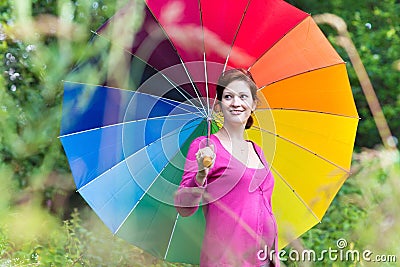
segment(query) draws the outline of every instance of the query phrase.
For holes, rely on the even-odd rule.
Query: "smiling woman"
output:
[[[175,204],[181,216],[190,216],[196,212],[201,201],[206,221],[206,226],[200,262],[200,266],[269,266],[274,264],[272,259],[257,259],[258,252],[265,247],[276,250],[277,240],[277,228],[271,205],[271,196],[274,185],[274,179],[260,147],[254,143],[244,139],[244,131],[252,126],[253,122],[251,115],[256,108],[257,100],[256,96],[257,88],[251,76],[244,70],[234,69],[225,72],[220,76],[217,87],[217,98],[219,102],[216,107],[222,112],[224,118],[223,127],[217,132],[210,136],[209,147],[202,144],[207,137],[202,136],[193,141],[188,152],[183,177],[175,199]],[[210,157],[214,160],[210,167],[204,166],[203,160],[206,156]]]

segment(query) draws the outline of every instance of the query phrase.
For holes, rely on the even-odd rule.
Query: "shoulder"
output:
[[[255,150],[260,157],[263,162],[264,160],[264,164],[267,164],[267,159],[266,161],[265,155],[263,150],[258,144],[253,141],[249,140],[249,141],[253,146]]]
[[[256,151],[261,154],[263,154],[263,150],[262,149],[258,144],[251,140],[246,140],[251,143]]]

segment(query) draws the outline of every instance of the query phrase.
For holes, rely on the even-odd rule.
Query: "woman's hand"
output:
[[[197,182],[201,185],[203,185],[208,174],[209,170],[213,165],[215,160],[214,146],[212,143],[211,145],[200,149],[198,151],[196,154],[196,157],[198,165],[198,172],[196,176]]]

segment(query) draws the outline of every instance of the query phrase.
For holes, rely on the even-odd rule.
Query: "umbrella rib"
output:
[[[83,85],[87,85],[95,87],[101,87],[109,89],[122,91],[129,92],[133,94],[139,94],[149,96],[157,99],[168,104],[171,102],[175,104],[180,108],[184,110],[189,112],[194,113],[194,112],[187,110],[181,107],[183,105],[189,107],[193,107],[195,108],[205,116],[205,113],[202,113],[203,109],[201,109],[196,105],[192,102],[190,100],[190,104],[186,103],[184,103],[171,99],[166,98],[161,96],[154,95],[147,93],[139,91],[134,91],[126,89],[113,87],[108,86],[104,85],[98,85],[94,84],[84,83],[69,81],[64,81],[64,83],[76,84]]]
[[[345,172],[350,175],[351,173],[351,172],[338,165],[316,153],[294,142],[282,136],[267,130],[261,128],[256,126],[252,126],[255,128],[261,131],[262,131],[266,132],[292,144],[297,146],[302,149],[310,153],[335,166],[339,168]],[[222,120],[216,117],[213,119],[222,123]]]
[[[246,14],[247,14],[248,6],[249,8],[251,0],[248,0],[245,10],[244,10],[240,21],[234,36],[230,46],[230,49],[225,61],[224,67],[223,71],[225,71],[228,64],[229,59],[235,42],[241,27]]]
[[[294,145],[307,152],[316,156],[322,160],[340,169],[345,172],[349,175],[351,174],[351,172],[333,162],[326,158],[316,153],[305,147],[300,145],[293,141],[278,134],[272,132],[268,130],[266,130],[256,126],[252,126],[255,128],[259,130],[275,136],[285,141]]]
[[[288,79],[298,76],[308,73],[331,67],[340,65],[345,64],[347,63],[343,61],[344,62],[336,63],[316,68],[304,71],[279,79],[267,84],[263,85],[259,87],[258,91],[260,91],[271,85]]]
[[[161,174],[165,169],[168,164],[166,165],[165,165],[159,173],[154,179],[150,185],[148,187],[141,197],[134,206],[128,214],[121,224],[117,229],[115,232],[116,234],[120,228],[121,228],[123,224],[128,218],[133,211],[140,202],[141,200],[147,193],[151,188],[156,181],[157,181]],[[192,126],[186,130],[196,127],[198,127],[198,125],[194,126]],[[172,158],[176,156],[179,152],[179,150],[178,150]]]
[[[153,69],[158,73],[162,75],[180,94],[195,107],[197,107],[196,106],[177,86],[175,86],[173,82],[159,70],[153,66],[151,65],[143,59],[116,43],[113,43],[112,41],[101,34],[93,31],[91,32],[98,36],[117,46],[125,52],[132,56],[133,56],[138,59],[145,64]],[[197,97],[200,98],[198,94],[197,89],[194,85],[191,78],[189,76],[190,81],[192,82],[192,86],[194,87],[196,94]],[[180,59],[182,64],[184,64],[178,53],[176,49],[174,48],[177,54]],[[186,73],[188,74],[188,73],[185,66],[183,65],[184,68]],[[156,20],[160,27],[162,27],[161,26],[157,20]],[[201,111],[200,108],[199,111]]]
[[[157,178],[156,176],[154,180],[149,186],[148,189],[145,190],[142,195],[135,204],[124,219],[119,226],[115,231],[113,234],[117,234],[120,229],[132,213],[134,210],[138,205],[150,189],[155,182],[159,176],[158,174]],[[164,166],[163,171],[165,168]],[[160,174],[162,172],[161,170]]]
[[[203,112],[203,108],[200,108],[191,101],[189,99],[190,104],[184,103],[182,103],[178,101],[170,99],[160,96],[153,95],[148,93],[138,91],[134,92],[136,93],[149,96],[157,99],[165,103],[170,104],[169,102],[171,102],[178,105],[176,106],[186,111],[189,113],[196,114],[199,112],[205,116],[205,113]],[[182,106],[193,107],[197,109],[198,111],[198,112],[194,112],[182,107]],[[167,77],[164,78],[168,79]],[[170,83],[172,83],[171,80]]]
[[[128,157],[114,165],[114,166],[102,173],[86,184],[81,187],[77,190],[78,192],[82,189],[89,185],[116,167],[122,164],[135,155],[140,152],[144,150],[151,145],[161,140],[161,139],[169,137],[175,134],[180,131],[180,132],[186,131],[199,126],[197,125],[193,126],[187,127],[186,128],[182,130],[178,129],[175,130],[162,137],[157,139],[150,143],[146,145],[142,148],[130,155]],[[199,119],[195,119],[191,121],[194,121]]]
[[[204,26],[202,10],[201,2],[202,1],[198,0],[198,5],[200,18],[200,23],[202,31],[202,36],[203,56],[204,73],[205,81],[206,92],[207,108],[207,118],[209,118],[211,113],[209,99],[208,77],[207,72],[207,66],[205,45],[205,41]]]
[[[144,197],[145,197],[147,193],[154,183],[158,176],[154,179],[154,180],[144,192],[143,190],[143,193],[135,204],[124,219],[120,224],[113,234],[114,235],[116,235],[120,229],[124,224],[127,220],[134,210],[139,204]],[[157,156],[161,154],[160,152]],[[150,164],[148,162],[148,164],[146,166]],[[160,207],[156,208],[159,209],[159,208]],[[133,179],[135,180],[134,177]]]
[[[192,85],[192,87],[196,90],[194,90],[196,94],[197,98],[201,101],[199,101],[202,106],[203,110],[206,110],[206,108],[203,104],[201,100],[201,97],[196,86],[195,85],[193,79],[190,74],[185,64],[181,58],[180,57],[179,55],[180,61],[181,59],[182,66],[184,69]],[[205,117],[207,117],[207,114],[204,114]]]
[[[179,213],[177,213],[173,228],[171,233],[170,236],[167,247],[166,251],[164,255],[164,261],[167,257],[167,255],[169,251],[172,240],[173,234],[174,234],[177,223],[179,217]]]
[[[216,99],[217,101],[217,92],[215,95],[212,104],[213,102],[212,108],[211,108],[209,117],[212,118],[212,112],[211,111],[215,110],[215,107],[217,103]]]
[[[168,115],[156,117],[149,118],[145,118],[131,121],[126,121],[118,123],[108,125],[94,128],[63,135],[58,137],[58,138],[62,138],[85,133],[94,131],[122,125],[138,122],[144,121],[148,121],[161,119],[165,119],[179,121],[183,120],[185,119],[173,118],[176,117],[183,116],[189,114],[177,114],[175,115]],[[197,113],[195,113],[189,113],[195,115],[201,115]],[[202,116],[198,116],[198,118],[203,118]]]
[[[123,91],[130,92],[134,93],[136,91],[134,91],[127,89],[115,87],[110,86],[106,85],[102,85],[87,83],[78,82],[74,81],[63,80],[64,83],[76,84],[83,85],[87,85],[95,87],[103,87],[109,89],[113,89]],[[173,101],[175,100],[170,100]]]
[[[206,109],[203,104],[201,100],[200,102],[200,97],[197,93],[197,89],[196,91],[195,89],[196,95],[199,100],[198,102],[201,104],[202,108],[197,107],[193,102],[186,97],[185,98],[191,103],[193,107],[196,107],[201,113],[202,111],[203,116],[207,117],[206,116],[208,115],[204,112],[203,114],[204,109],[205,111]],[[166,79],[173,85],[173,82],[168,79],[169,78],[164,75],[163,75],[165,78]],[[185,71],[187,74],[188,76],[188,73],[186,69],[186,67],[184,67]],[[175,88],[183,95],[177,87]],[[192,79],[191,82],[193,87],[194,86],[193,83]]]
[[[362,118],[343,114],[342,114],[327,112],[315,110],[311,110],[295,108],[257,108],[256,111],[259,110],[274,110],[291,111],[295,111],[311,113],[315,113],[322,114],[326,115],[343,117],[347,118],[356,119],[360,119]]]
[[[200,98],[199,92],[200,93],[195,85],[193,80],[186,67],[186,64],[184,63],[182,58],[172,41],[162,25],[161,24],[157,19],[153,12],[147,4],[148,3],[145,3],[149,11],[152,15],[154,19],[166,37],[171,46],[174,50],[178,57],[181,62],[182,66],[184,69],[189,79],[196,94],[197,98],[201,99]],[[206,109],[202,103],[201,103],[203,107],[204,110],[207,110]]]
[[[114,231],[113,235],[116,235],[122,226],[134,210],[150,189],[152,186],[160,176],[160,175],[167,165],[166,165],[154,179],[150,185],[148,187],[143,193],[142,195],[132,208],[124,219],[120,224],[116,230]],[[122,161],[117,164],[112,168],[103,173],[91,181],[87,184],[78,189],[77,192],[79,192],[80,191],[93,182],[98,179],[106,173],[110,171],[112,169],[126,161],[129,158],[138,152],[137,150],[137,152],[130,156],[126,159]],[[138,151],[141,151],[151,144],[148,145],[140,150]],[[184,130],[187,130],[194,127],[194,126],[191,127]],[[178,151],[174,154],[176,155],[179,151]]]
[[[204,71],[205,81],[206,91],[207,109],[207,118],[210,118],[211,112],[210,105],[209,94],[208,81],[207,68],[206,59],[206,55],[204,51],[203,56]]]
[[[301,145],[294,142],[289,139],[277,134],[259,127],[255,126],[253,126],[254,128],[267,133],[275,136],[298,147],[312,154],[313,154],[323,160],[336,167],[337,167],[345,172],[350,175],[351,173],[351,172],[333,162],[318,154],[308,149]],[[224,122],[222,120],[216,117],[214,117],[215,122],[216,121],[219,121],[220,123]],[[348,118],[352,118],[354,117],[350,117]],[[334,115],[336,115],[337,114],[332,114]],[[332,115],[331,114],[327,114],[330,115]]]
[[[271,168],[279,177],[290,189],[301,202],[313,216],[314,218],[318,220],[319,223],[321,223],[321,221],[311,208],[308,205],[292,186],[288,183],[284,177],[271,165]]]
[[[250,70],[263,56],[279,42],[288,34],[292,31],[300,24],[308,18],[312,16],[309,13],[304,19],[300,21],[295,25],[288,31],[277,40],[257,58],[254,62],[248,69],[250,72]]]
[[[80,156],[80,157],[76,159],[71,161],[71,163],[72,163],[81,159],[82,157],[87,155],[91,153],[89,152],[90,153],[86,153]],[[110,144],[110,145],[102,147],[102,149],[99,149],[99,153],[100,152],[107,148],[115,146],[113,145],[115,144]],[[149,145],[159,140],[161,139],[158,139],[153,142],[149,144]],[[166,137],[170,137],[167,135],[163,136]],[[187,128],[189,129],[192,127]],[[101,129],[99,128],[98,128],[96,129]],[[177,118],[176,120],[178,120]],[[169,134],[171,134],[170,132]],[[137,152],[139,152],[138,150]]]
[[[117,229],[113,232],[113,235],[116,235],[120,229],[124,224],[134,210],[140,202],[144,197],[145,196],[147,191],[145,191],[138,200],[132,208],[124,219],[120,224]]]

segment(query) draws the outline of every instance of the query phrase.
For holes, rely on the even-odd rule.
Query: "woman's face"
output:
[[[240,124],[245,125],[252,112],[255,108],[256,104],[253,98],[249,87],[246,82],[239,80],[235,80],[228,84],[224,90],[222,95],[221,104],[221,108],[224,118],[224,123]]]

